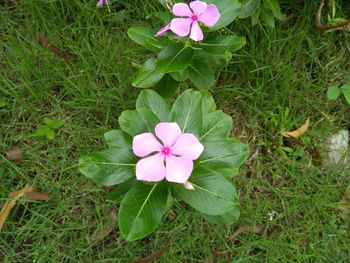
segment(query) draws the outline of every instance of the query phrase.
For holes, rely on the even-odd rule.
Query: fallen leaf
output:
[[[294,131],[286,132],[282,132],[282,135],[285,137],[289,138],[293,138],[297,139],[307,131],[309,127],[310,123],[310,120],[309,117],[301,127]]]
[[[72,61],[77,59],[76,56],[75,56],[63,51],[55,46],[51,43],[50,43],[48,39],[43,33],[39,33],[38,39],[42,46],[48,49],[54,53],[58,56],[62,58],[66,61]]]
[[[219,250],[216,250],[214,251],[204,259],[203,263],[208,263],[215,262],[215,260],[217,260],[221,253]]]
[[[291,146],[294,144],[296,144],[304,148],[305,151],[311,156],[313,161],[315,162],[313,163],[318,165],[322,163],[322,157],[320,153],[316,150],[310,147],[305,145],[304,143],[297,139],[293,138],[288,138],[287,136],[286,144],[287,146]]]
[[[264,226],[262,225],[255,225],[257,226],[250,225],[246,225],[237,229],[233,234],[231,238],[231,240],[233,240],[239,236],[241,234],[247,232],[252,232],[257,234],[261,234],[263,232],[264,228]]]
[[[117,222],[116,208],[115,210],[114,208],[110,210],[108,216],[105,220],[106,221],[105,224],[104,228],[101,230],[96,229],[93,234],[92,237],[92,239],[98,239],[102,238],[106,236],[113,231]]]
[[[170,245],[170,240],[166,245],[162,247],[158,250],[152,254],[148,256],[141,258],[137,259],[134,263],[147,263],[154,262],[160,258],[163,255]]]
[[[12,149],[7,152],[6,153],[7,159],[13,161],[17,162],[21,162],[23,159],[23,154],[22,150],[18,147],[13,147]]]
[[[51,195],[43,192],[39,192],[33,191],[34,192],[30,192],[25,195],[25,200],[38,201],[47,201],[51,199],[52,197]]]
[[[350,185],[349,185],[346,190],[342,198],[339,202],[338,207],[341,211],[340,212],[340,216],[343,218],[345,218],[349,216],[350,214]]]
[[[29,192],[33,191],[33,187],[28,184],[26,184],[26,186],[20,190],[9,194],[9,199],[11,200],[6,201],[0,213],[0,230],[1,230],[10,213],[10,212],[16,204],[19,199],[20,198],[25,194]]]

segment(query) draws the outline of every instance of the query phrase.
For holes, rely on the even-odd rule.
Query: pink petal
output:
[[[182,183],[188,182],[187,181],[191,174],[193,169],[193,164],[192,160],[182,157],[171,156],[171,157],[166,158],[166,179],[171,182]]]
[[[99,0],[96,5],[98,7],[103,7],[105,4],[105,0]]]
[[[218,8],[213,4],[209,4],[204,13],[199,16],[198,20],[204,24],[209,27],[214,26],[220,18],[220,14]]]
[[[191,17],[193,14],[188,5],[189,4],[183,3],[177,3],[173,5],[172,11],[175,16],[182,16]]]
[[[194,186],[191,184],[193,183],[191,183],[188,181],[184,183],[184,187],[189,190],[195,190]]]
[[[183,37],[188,35],[190,32],[190,28],[192,23],[192,19],[190,18],[173,18],[170,24],[170,30],[174,32],[176,34]]]
[[[195,160],[199,158],[204,149],[204,147],[194,135],[189,133],[184,133],[178,138],[176,142],[172,148],[172,152],[173,154],[181,156],[191,160]]]
[[[161,145],[152,133],[143,133],[138,135],[133,138],[132,149],[135,155],[139,157],[144,157],[152,153],[153,152],[159,152],[162,146]]]
[[[159,37],[157,36],[161,36],[165,34],[170,28],[170,24],[167,24],[167,25],[160,29],[155,35],[155,36]]]
[[[199,15],[200,15],[205,11],[207,7],[207,3],[200,1],[194,1],[190,3],[190,6],[193,11],[194,14],[198,16]]]
[[[192,26],[190,37],[192,39],[195,41],[199,41],[203,40],[203,33],[197,21],[193,21]]]
[[[150,182],[156,182],[160,181],[164,179],[166,174],[166,170],[164,164],[164,157],[159,154],[156,154],[149,157],[144,158],[138,161],[136,165],[136,174],[137,180],[145,181]]]
[[[176,141],[181,134],[182,133],[180,128],[177,123],[173,122],[162,122],[164,123],[159,123],[155,128],[155,132],[157,137],[163,142],[164,146],[171,147]]]

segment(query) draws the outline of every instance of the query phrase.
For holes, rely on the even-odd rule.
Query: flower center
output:
[[[191,17],[193,21],[197,21],[198,20],[198,16],[196,15],[192,15],[192,17]]]
[[[169,156],[171,154],[171,150],[170,147],[164,147],[161,149],[161,153],[165,156]]]

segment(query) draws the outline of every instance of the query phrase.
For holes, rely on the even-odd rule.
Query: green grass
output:
[[[94,240],[92,235],[96,228],[103,228],[106,214],[115,205],[105,202],[107,190],[86,179],[77,169],[78,156],[104,147],[103,132],[117,127],[118,117],[123,110],[133,108],[139,91],[130,85],[135,70],[131,63],[140,63],[146,59],[140,48],[129,40],[125,32],[129,26],[147,23],[146,18],[150,13],[161,8],[152,1],[114,1],[112,12],[95,8],[95,1],[10,1],[0,4],[0,98],[5,100],[6,105],[0,109],[0,202],[4,203],[8,194],[29,183],[42,191],[51,193],[53,197],[51,201],[26,203],[12,212],[0,235],[0,262],[129,262],[159,249],[171,240],[171,245],[159,262],[200,262],[214,250],[222,251],[218,262],[350,262],[349,221],[340,217],[337,205],[350,181],[349,168],[341,167],[336,169],[313,165],[309,156],[299,149],[288,154],[283,151],[284,142],[278,132],[298,127],[310,116],[312,123],[310,129],[303,138],[305,143],[322,151],[325,137],[342,128],[349,128],[349,106],[341,100],[329,102],[325,96],[329,84],[340,84],[349,77],[350,67],[350,37],[348,32],[320,33],[313,28],[317,2],[305,4],[301,1],[284,1],[283,9],[288,15],[287,22],[278,24],[274,31],[261,24],[251,28],[249,21],[236,21],[228,30],[247,37],[247,45],[235,55],[229,66],[219,74],[216,87],[212,90],[219,108],[232,115],[235,122],[234,136],[249,144],[253,156],[234,179],[239,196],[242,215],[238,224],[227,227],[210,225],[192,209],[181,203],[175,205],[172,213],[165,218],[154,234],[142,240],[130,243],[122,238],[117,228],[104,239]],[[33,136],[35,129],[42,124],[45,116],[55,119],[64,118],[66,122],[53,141]],[[57,46],[78,56],[76,62],[66,62],[38,44],[37,33],[42,32]],[[233,240],[229,239],[236,229],[247,224],[263,224],[264,234],[245,233]],[[24,152],[24,162],[14,163],[6,160],[5,152],[17,144]],[[276,211],[276,217],[270,222],[268,212]],[[161,27],[158,20],[150,19],[154,26]]]

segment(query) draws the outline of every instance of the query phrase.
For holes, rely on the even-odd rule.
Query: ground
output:
[[[106,202],[106,189],[85,178],[77,169],[78,157],[87,152],[104,148],[103,133],[118,126],[118,116],[124,110],[133,108],[139,91],[130,85],[135,70],[134,65],[143,63],[147,55],[127,37],[126,31],[129,26],[149,23],[160,28],[160,22],[152,17],[147,21],[149,14],[161,8],[155,1],[113,1],[113,10],[95,8],[95,1],[21,1],[13,0],[0,4],[0,68],[0,98],[4,104],[0,109],[0,202],[4,202],[8,194],[28,183],[53,197],[50,201],[25,203],[12,212],[0,234],[0,261],[9,262],[129,262],[156,251],[171,241],[160,262],[201,262],[214,251],[221,251],[217,262],[350,262],[349,220],[341,217],[338,204],[350,182],[349,168],[316,165],[302,147],[289,147],[279,132],[298,128],[309,116],[312,125],[302,139],[305,144],[322,153],[326,136],[349,126],[349,106],[343,100],[329,101],[325,95],[330,84],[342,84],[350,75],[350,34],[342,31],[323,33],[316,31],[313,23],[318,1],[281,1],[283,10],[287,15],[287,21],[277,23],[275,30],[258,23],[254,28],[248,20],[237,20],[227,30],[246,37],[247,45],[235,54],[231,63],[217,75],[217,85],[211,90],[219,107],[231,115],[235,121],[233,135],[250,146],[251,155],[234,180],[240,199],[241,217],[238,223],[229,227],[211,225],[184,203],[177,203],[155,232],[145,239],[134,242],[125,242],[117,228],[104,238],[93,239],[95,229],[103,229],[108,211],[116,205]],[[52,119],[65,118],[65,123],[53,140],[32,136],[46,115]],[[38,32],[44,33],[53,44],[77,56],[77,61],[66,62],[38,43]],[[20,147],[24,153],[23,162],[15,163],[7,160],[4,153],[14,146]],[[234,231],[245,225],[256,226],[261,233],[245,232],[232,240]],[[349,5],[343,12],[349,14]],[[187,83],[180,88],[186,88],[191,84]]]

